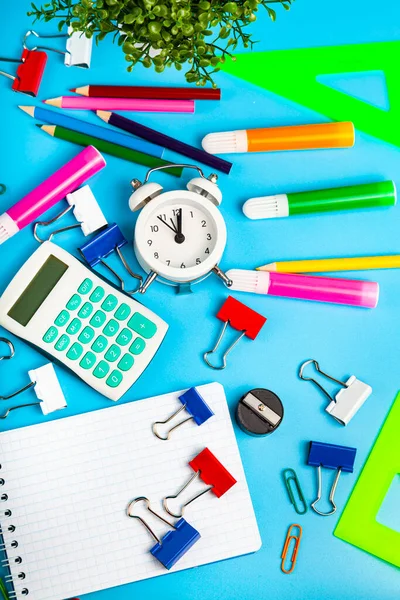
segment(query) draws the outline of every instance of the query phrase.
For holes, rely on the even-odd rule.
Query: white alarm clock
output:
[[[231,281],[218,267],[226,245],[227,234],[224,220],[218,208],[222,200],[222,193],[216,184],[217,174],[211,174],[207,179],[199,167],[191,165],[178,165],[172,164],[154,168],[149,170],[143,183],[135,179],[131,183],[135,190],[129,199],[129,206],[132,211],[141,210],[136,223],[134,235],[134,249],[138,262],[148,276],[139,292],[144,293],[155,279],[167,284],[178,286],[181,291],[189,290],[192,283],[197,283],[213,272],[222,278],[225,284],[231,286]],[[200,176],[190,180],[187,185],[187,190],[178,190],[163,192],[162,186],[154,182],[148,183],[151,173],[170,167],[195,168]]]

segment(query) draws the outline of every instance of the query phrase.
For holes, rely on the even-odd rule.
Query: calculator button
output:
[[[151,321],[139,313],[136,312],[128,322],[128,327],[129,327],[146,339],[149,339],[154,336],[157,330],[157,326]]]
[[[128,318],[131,312],[131,308],[125,303],[122,303],[118,308],[115,313],[115,318],[119,320],[124,320]]]
[[[87,369],[91,369],[94,365],[96,362],[96,356],[91,352],[87,352],[79,363],[82,368]]]
[[[77,318],[74,318],[69,325],[66,331],[70,334],[76,334],[80,329],[82,325],[81,321]]]
[[[70,299],[67,304],[66,307],[68,310],[74,310],[78,308],[81,303],[82,299],[81,298],[78,294],[74,294]]]
[[[95,352],[100,353],[104,351],[108,344],[107,340],[104,336],[100,335],[101,336],[98,336],[94,342],[91,347]]]
[[[53,342],[56,338],[58,335],[58,331],[56,327],[52,326],[53,327],[50,327],[42,338],[44,342],[49,343]]]
[[[78,340],[83,343],[87,343],[91,342],[95,334],[94,330],[90,327],[85,327],[79,336]]]
[[[122,329],[117,338],[116,341],[119,345],[124,346],[128,344],[131,340],[133,336],[132,332],[125,328],[123,329]]]
[[[125,354],[119,362],[118,364],[118,368],[122,371],[128,371],[133,366],[134,362],[134,358],[129,354]]]
[[[68,352],[66,357],[72,360],[76,360],[80,357],[83,352],[83,348],[79,343],[75,342],[71,347]]]
[[[121,384],[123,378],[122,373],[121,373],[116,370],[112,371],[108,378],[107,377],[106,384],[110,387],[114,388]]]
[[[93,316],[90,321],[90,325],[97,328],[102,326],[104,323],[106,319],[106,314],[102,311],[98,310]]]
[[[60,313],[57,317],[54,322],[56,326],[62,327],[63,326],[67,323],[70,317],[70,314],[65,310],[64,310],[60,312]]]
[[[93,310],[93,305],[88,302],[86,302],[79,311],[78,316],[82,318],[86,318],[89,317]]]
[[[96,367],[93,372],[93,374],[95,377],[100,379],[105,377],[109,371],[110,369],[108,363],[104,361],[100,361]]]
[[[84,295],[88,294],[92,288],[93,287],[93,283],[90,279],[86,278],[79,287],[77,291],[81,294]]]
[[[67,335],[63,334],[59,339],[55,345],[55,349],[59,351],[62,351],[66,349],[69,344],[70,340],[70,339]]]
[[[121,349],[116,345],[114,344],[110,346],[110,347],[105,355],[105,359],[109,361],[110,362],[114,362],[119,358],[121,354]]]
[[[129,349],[132,354],[137,355],[141,353],[144,349],[146,345],[145,341],[142,339],[137,337],[132,344]]]
[[[119,324],[114,319],[110,319],[110,320],[104,328],[103,331],[104,334],[110,337],[117,333],[117,332],[119,328]]]
[[[90,301],[95,303],[98,302],[103,299],[104,295],[105,295],[105,291],[102,287],[98,286],[97,286],[90,296]]]
[[[109,294],[106,298],[103,303],[102,302],[101,308],[107,312],[114,310],[118,303],[118,302],[117,298],[113,295]]]

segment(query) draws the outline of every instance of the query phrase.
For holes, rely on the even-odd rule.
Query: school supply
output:
[[[328,149],[353,147],[355,140],[354,124],[348,122],[340,122],[338,123],[328,123],[290,126],[244,130],[240,130],[207,134],[202,141],[203,150],[212,154],[288,151],[299,150]]]
[[[386,523],[379,522],[378,512],[392,483],[399,478],[400,468],[399,436],[400,424],[400,393],[398,393],[377,437],[334,532],[335,536],[395,566],[400,568],[400,532]]]
[[[178,100],[122,98],[92,98],[81,96],[65,96],[45,100],[43,103],[60,108],[84,110],[118,110],[127,111],[150,112],[181,113],[194,113],[194,101],[190,100]]]
[[[71,26],[66,34],[41,35],[32,30],[28,31],[24,38],[24,48],[26,48],[26,39],[32,35],[39,39],[66,38],[66,50],[62,51],[52,47],[37,46],[30,50],[36,50],[40,49],[55,52],[64,55],[64,64],[67,66],[75,66],[83,68],[90,68],[93,38],[87,38],[83,32],[74,30]]]
[[[98,117],[107,123],[132,134],[149,142],[160,145],[182,155],[221,171],[228,175],[232,167],[232,163],[218,157],[211,156],[202,150],[180,141],[118,114],[111,112],[97,109],[96,113]]]
[[[71,370],[84,381],[109,399],[118,400],[131,386],[142,373],[157,351],[168,328],[167,324],[151,311],[117,290],[84,266],[80,261],[58,246],[47,240],[34,252],[14,277],[0,298],[0,325],[33,345]]]
[[[181,518],[187,506],[202,496],[210,491],[219,499],[238,482],[207,447],[196,456],[189,462],[189,466],[196,472],[185,483],[176,494],[164,497],[163,502],[164,509],[172,516],[176,518]],[[173,512],[169,506],[169,501],[177,499],[189,486],[193,482],[199,478],[208,486],[181,504],[179,512]]]
[[[239,402],[236,411],[236,420],[240,428],[246,433],[256,436],[264,436],[269,434],[276,430],[282,422],[284,411],[282,403],[278,396],[269,390],[261,388],[257,388],[251,390],[244,395]]]
[[[266,318],[231,296],[228,296],[215,317],[224,323],[219,336],[212,350],[207,351],[204,355],[203,358],[207,365],[216,370],[223,370],[226,366],[226,360],[228,355],[244,336],[254,341],[267,320]],[[212,365],[207,357],[217,351],[222,340],[228,325],[241,332],[239,336],[228,348],[222,356],[222,364],[219,366]]]
[[[358,411],[372,392],[372,388],[352,375],[344,382],[329,375],[321,370],[319,364],[315,359],[305,361],[300,367],[299,372],[299,377],[305,381],[309,381],[322,391],[327,398],[331,401],[325,410],[339,422],[343,425],[347,425],[353,417]],[[333,397],[315,378],[304,376],[304,369],[310,364],[314,365],[317,372],[328,379],[340,385],[343,388]]]
[[[78,188],[88,179],[107,165],[102,155],[92,146],[88,146],[67,163],[0,216],[0,245],[35,220],[59,201]]]
[[[382,182],[318,190],[252,198],[246,201],[243,206],[243,212],[249,219],[266,219],[293,216],[301,214],[308,214],[389,207],[396,205],[397,199],[396,187],[393,181]]]
[[[95,85],[87,85],[72,89],[69,91],[88,97],[136,98],[161,99],[217,100],[221,100],[221,90],[217,88],[179,87],[164,87],[142,86]]]
[[[37,125],[40,129],[49,135],[56,138],[74,143],[83,146],[93,145],[100,151],[134,163],[150,167],[155,167],[163,165],[167,166],[166,172],[177,177],[181,175],[182,170],[175,167],[169,167],[170,163],[162,159],[122,146],[73,130],[59,126],[49,125]]]
[[[164,148],[143,140],[138,139],[132,136],[121,133],[110,128],[102,127],[70,116],[60,111],[51,110],[43,106],[19,106],[19,108],[32,117],[50,124],[57,125],[109,142],[160,158],[163,156]]]
[[[285,261],[270,263],[256,268],[256,270],[276,272],[295,273],[327,272],[368,270],[400,268],[400,255],[387,255],[385,256],[372,256],[339,258],[331,258],[321,259]]]
[[[309,451],[307,464],[313,466],[317,467],[318,483],[318,488],[317,497],[311,504],[311,508],[318,514],[322,516],[329,516],[335,513],[337,509],[334,498],[341,472],[353,472],[354,465],[357,449],[355,448],[325,443],[311,441]],[[337,473],[330,491],[329,499],[333,509],[329,512],[322,512],[316,508],[316,504],[320,501],[322,494],[322,467],[335,470]]]
[[[302,536],[302,527],[298,524],[294,524],[289,527],[281,556],[281,570],[286,574],[292,573],[295,567],[299,548]],[[287,557],[289,550],[290,544],[294,539],[294,544],[291,555],[290,560],[290,567],[286,569],[286,563]],[[296,528],[298,529],[298,533],[293,535],[292,531]]]
[[[40,243],[52,240],[54,236],[72,229],[79,228],[85,236],[89,235],[108,225],[108,223],[100,207],[89,186],[86,185],[81,188],[67,195],[66,199],[68,206],[57,215],[51,219],[46,221],[39,221],[34,224],[33,234],[36,240]],[[56,230],[53,230],[48,238],[44,239],[39,236],[38,231],[40,227],[45,228],[59,221],[71,210],[78,223],[62,227]]]
[[[0,74],[12,80],[13,79],[12,90],[26,94],[33,97],[37,96],[42,79],[47,60],[47,56],[44,52],[34,51],[23,49],[21,59],[7,58],[1,57],[0,62],[22,63],[17,68],[15,75],[12,75],[4,71],[0,71]]]
[[[295,510],[297,514],[302,515],[306,513],[308,509],[307,505],[299,480],[295,471],[291,468],[286,468],[288,469],[284,469],[282,473],[285,486],[289,495],[289,499]]]
[[[200,394],[194,386],[183,393],[178,399],[182,405],[171,415],[166,420],[153,422],[152,429],[155,436],[162,440],[168,440],[173,431],[177,429],[187,422],[193,420],[197,426],[204,424],[207,420],[213,416],[214,414]],[[184,410],[190,415],[172,427],[167,431],[165,436],[161,435],[158,430],[160,425],[166,425]]]
[[[232,282],[231,290],[251,293],[322,302],[368,308],[376,308],[379,298],[379,283],[360,280],[343,279],[285,273],[230,269],[226,274]]]
[[[215,414],[208,427],[183,428],[170,444],[161,444],[150,429],[156,413],[167,413],[184,390],[36,425],[0,433],[2,491],[10,497],[2,506],[0,517],[7,556],[5,563],[10,569],[18,599],[24,599],[23,589],[28,590],[31,600],[50,600],[73,597],[169,573],[149,552],[151,545],[146,529],[126,516],[126,508],[130,499],[142,495],[148,497],[153,507],[166,494],[166,486],[178,486],[187,475],[187,460],[202,448],[208,447],[235,476],[238,482],[218,501],[211,492],[190,506],[190,524],[201,533],[201,542],[194,545],[171,570],[181,570],[258,551],[261,543],[253,508],[223,388],[219,383],[213,383],[196,387]],[[165,534],[157,528],[163,524],[146,511],[149,525],[155,524],[159,539]]]

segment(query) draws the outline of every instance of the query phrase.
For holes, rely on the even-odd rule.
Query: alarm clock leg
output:
[[[147,290],[153,281],[157,278],[158,274],[156,272],[150,271],[142,286],[139,288],[139,292],[142,294],[144,294]]]
[[[224,283],[227,287],[231,287],[233,283],[231,279],[229,279],[225,273],[216,265],[212,270],[217,276],[221,278]]]

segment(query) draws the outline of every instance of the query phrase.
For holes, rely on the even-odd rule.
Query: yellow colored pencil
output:
[[[389,269],[400,268],[400,255],[387,255],[385,256],[368,256],[362,257],[340,258],[317,259],[309,260],[299,260],[276,262],[257,267],[257,270],[273,272],[294,273],[330,272],[343,271],[355,271],[381,269]]]

